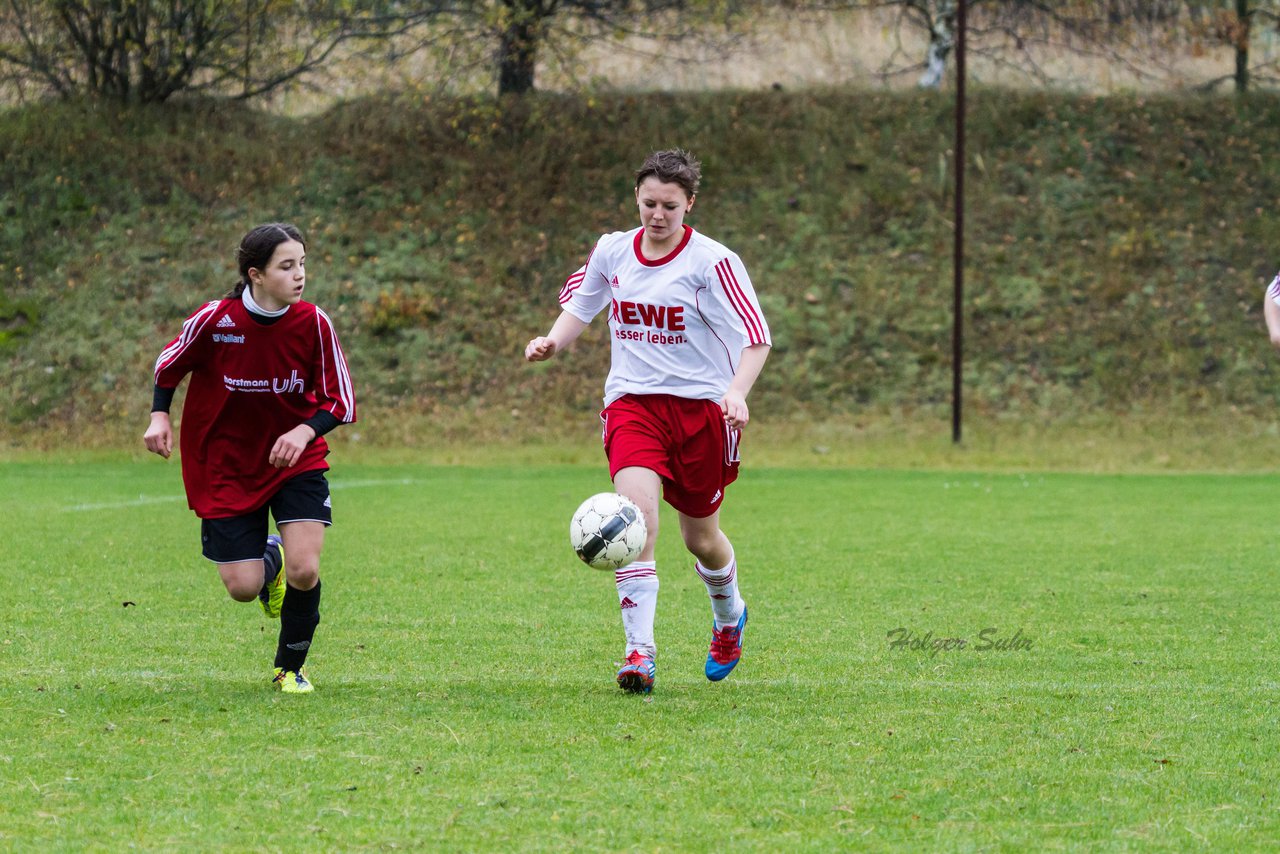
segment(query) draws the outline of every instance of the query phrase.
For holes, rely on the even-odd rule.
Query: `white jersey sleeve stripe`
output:
[[[347,364],[339,343],[332,323],[327,314],[317,307],[316,312],[319,332],[322,337],[321,355],[322,361],[322,375],[326,387],[325,392],[326,396],[341,402],[343,410],[342,422],[352,421],[355,407],[354,392]],[[332,356],[339,389],[336,395],[330,395],[327,388],[328,371],[324,369],[323,360],[325,356],[326,345]],[[327,342],[322,339],[327,336]]]
[[[320,382],[322,395],[328,399],[333,400],[334,396],[329,393],[328,386],[328,366],[326,360],[326,345],[324,331],[322,320],[321,312],[317,307],[316,312],[317,337],[320,343],[319,351],[320,363]]]
[[[353,420],[355,409],[355,399],[354,390],[347,362],[334,328],[327,314],[321,311],[321,315],[325,318],[332,344],[333,356],[337,370],[341,387],[345,410],[343,420],[349,422]]]
[[[751,344],[766,343],[762,322],[759,314],[739,285],[729,260],[725,259],[715,266],[721,283],[731,303],[747,329],[748,339]]]
[[[154,367],[154,373],[157,379],[162,370],[177,359],[198,336],[202,328],[213,316],[221,301],[217,300],[208,303],[185,321],[180,334],[171,345],[160,353]]]
[[[1267,292],[1267,297],[1273,300],[1280,300],[1280,274],[1277,274],[1268,287]]]

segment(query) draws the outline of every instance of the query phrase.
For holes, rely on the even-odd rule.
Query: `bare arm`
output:
[[[525,359],[530,362],[543,361],[551,358],[578,338],[589,324],[563,310],[546,336],[534,337],[525,348]]]
[[[770,344],[755,344],[743,349],[739,365],[728,390],[720,402],[725,419],[730,426],[739,429],[746,426],[749,420],[749,411],[746,400],[764,365],[770,351]]]
[[[1280,306],[1268,295],[1264,300],[1264,316],[1268,330],[1271,343],[1273,347],[1280,349]]]

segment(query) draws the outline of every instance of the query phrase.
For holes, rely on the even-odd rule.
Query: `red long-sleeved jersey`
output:
[[[200,518],[222,518],[244,514],[264,505],[284,481],[307,471],[326,470],[327,442],[320,436],[309,444],[294,467],[280,469],[269,464],[269,453],[277,439],[323,409],[344,423],[356,421],[355,396],[347,364],[329,317],[315,305],[300,300],[271,325],[257,321],[238,298],[208,302],[185,321],[181,333],[162,351],[155,365],[155,385],[175,389],[185,375],[192,375],[182,414],[180,443],[183,477],[189,505]]]

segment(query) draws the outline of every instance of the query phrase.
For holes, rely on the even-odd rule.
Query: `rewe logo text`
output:
[[[677,332],[686,330],[683,306],[658,306],[642,303],[614,300],[612,306],[613,317],[620,323],[626,325],[640,325],[672,332]]]

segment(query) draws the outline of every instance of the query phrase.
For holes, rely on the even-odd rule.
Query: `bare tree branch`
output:
[[[913,70],[925,70],[920,85],[935,86],[940,83],[943,66],[951,51],[951,29],[957,2],[966,2],[970,10],[966,49],[996,67],[1010,69],[1044,83],[1061,83],[1035,57],[1052,50],[1092,58],[1123,68],[1138,79],[1155,78],[1155,72],[1171,70],[1170,49],[1185,46],[1195,39],[1204,39],[1237,49],[1237,85],[1241,87],[1251,33],[1260,31],[1260,21],[1280,22],[1277,0],[1043,0],[864,0],[792,0],[791,6],[808,9],[862,8],[896,13],[896,50],[878,72],[883,80]],[[917,32],[928,40],[924,57],[904,60],[902,32]]]
[[[158,102],[184,91],[211,91],[243,98],[254,97],[296,83],[318,71],[342,44],[392,39],[445,15],[465,12],[472,4],[455,0],[404,3],[393,0],[71,0],[9,0],[0,7],[0,72],[25,84],[38,84],[57,96],[85,92],[116,100]]]

